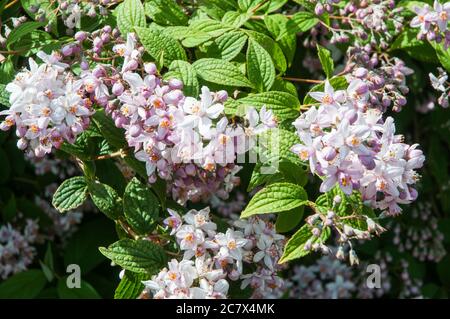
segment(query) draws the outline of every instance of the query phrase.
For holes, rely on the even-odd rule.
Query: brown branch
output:
[[[283,77],[283,79],[294,82],[312,83],[316,84],[320,84],[324,82],[325,81],[319,80],[307,79],[291,77]]]

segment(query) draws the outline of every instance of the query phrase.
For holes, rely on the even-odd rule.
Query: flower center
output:
[[[235,241],[233,240],[232,240],[228,242],[227,247],[230,249],[236,249],[237,246]]]
[[[327,94],[323,97],[322,102],[322,103],[327,104],[331,104],[333,102],[333,98]]]

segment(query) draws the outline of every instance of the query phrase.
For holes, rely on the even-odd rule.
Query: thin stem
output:
[[[105,155],[101,155],[94,158],[94,160],[105,160],[107,159],[119,157],[122,158],[126,157],[128,155],[126,151],[122,149],[119,150],[119,151],[109,154]]]
[[[131,228],[127,223],[122,220],[117,220],[117,221],[124,231],[134,239],[137,240],[139,237]]]
[[[283,77],[283,79],[294,82],[312,83],[317,84],[323,83],[323,81],[321,80],[306,79],[302,78],[290,77]]]
[[[13,1],[5,5],[4,9],[8,9],[9,8],[18,2],[20,0],[13,0]]]
[[[257,12],[262,6],[266,4],[269,0],[265,0],[263,1],[254,7],[251,11],[253,13]]]

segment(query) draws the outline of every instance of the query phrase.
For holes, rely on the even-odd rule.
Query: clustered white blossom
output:
[[[183,204],[188,200],[194,201],[205,200],[213,195],[223,199],[227,198],[228,194],[239,181],[236,174],[241,168],[234,164],[238,155],[244,154],[254,146],[257,134],[276,126],[276,120],[271,111],[263,107],[258,111],[249,108],[243,124],[230,123],[223,113],[224,107],[223,103],[227,98],[226,91],[212,92],[205,86],[201,89],[200,99],[184,96],[182,91],[183,83],[177,79],[163,80],[158,74],[154,63],[143,63],[141,56],[143,50],[134,33],[128,33],[126,42],[116,44],[112,49],[115,54],[123,59],[122,68],[115,68],[110,65],[98,65],[92,70],[83,71],[81,75],[84,85],[94,96],[97,103],[104,106],[113,119],[117,127],[124,128],[126,138],[130,147],[134,149],[135,157],[145,163],[150,183],[154,183],[158,177],[169,182],[169,191],[174,199]],[[76,37],[80,43],[87,40],[86,35]],[[74,54],[73,45],[70,54]]]
[[[0,123],[0,130],[8,130],[16,125],[16,133],[19,138],[17,145],[21,150],[27,150],[28,154],[40,157],[50,153],[53,148],[59,148],[64,141],[73,143],[78,135],[87,128],[90,122],[90,117],[93,112],[91,107],[92,101],[85,97],[85,93],[82,87],[83,82],[75,77],[70,71],[66,71],[68,65],[59,61],[61,57],[57,54],[48,55],[39,51],[38,56],[44,63],[39,65],[30,57],[29,62],[30,68],[18,73],[14,81],[6,85],[6,90],[11,93],[9,98],[10,108],[1,112],[0,115],[6,115],[5,120]]]
[[[229,281],[242,280],[241,289],[250,286],[253,290],[253,297],[278,297],[284,282],[277,274],[279,267],[277,261],[281,255],[284,242],[284,236],[277,234],[273,224],[256,217],[245,220],[239,220],[235,222],[235,226],[238,230],[232,227],[227,229],[225,233],[218,232],[216,223],[211,221],[209,213],[209,207],[199,211],[191,210],[181,217],[178,213],[170,209],[168,210],[170,215],[164,222],[171,230],[170,234],[175,236],[180,249],[183,253],[182,260],[173,259],[169,262],[168,266],[150,280],[144,282],[147,290],[151,292],[154,298],[226,298],[229,287]],[[246,274],[243,263],[251,263],[256,264],[256,271]]]
[[[438,43],[443,43],[445,51],[450,45],[450,31],[448,28],[448,23],[450,19],[450,3],[441,4],[438,0],[435,0],[432,9],[427,3],[422,6],[417,6],[413,9],[417,15],[410,21],[410,26],[416,28],[420,28],[419,32],[417,36],[419,39],[431,41]]]
[[[10,276],[19,272],[26,270],[27,268],[32,262],[37,253],[35,248],[33,245],[38,239],[38,225],[34,220],[26,219],[23,228],[15,227],[9,223],[1,226],[0,229],[0,278],[5,279]]]
[[[401,212],[400,204],[409,204],[417,198],[417,190],[413,187],[418,179],[418,175],[415,170],[422,167],[425,158],[422,151],[418,149],[418,144],[410,145],[404,143],[402,135],[395,135],[395,126],[393,118],[389,117],[383,120],[381,110],[374,108],[367,108],[369,93],[367,85],[361,80],[356,79],[351,82],[346,90],[339,90],[335,91],[329,82],[325,82],[324,92],[311,92],[310,96],[320,103],[318,109],[314,106],[302,114],[293,124],[296,128],[302,144],[298,144],[292,147],[292,151],[305,161],[309,161],[310,171],[324,178],[320,188],[320,192],[328,192],[337,184],[345,194],[349,195],[355,190],[360,192],[365,203],[390,215],[395,215]]]
[[[449,107],[449,102],[450,88],[448,80],[448,74],[442,68],[438,68],[438,72],[440,73],[436,77],[433,73],[429,73],[429,77],[431,82],[432,87],[436,90],[442,93],[438,99],[438,104],[445,108]]]

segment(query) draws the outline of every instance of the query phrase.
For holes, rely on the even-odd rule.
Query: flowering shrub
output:
[[[94,297],[139,298],[381,298],[446,297],[450,286],[448,244],[450,237],[448,163],[450,52],[449,5],[445,2],[376,0],[350,1],[274,0],[203,1],[147,0],[56,1],[14,0],[0,3],[0,145],[0,183],[1,187],[0,266],[0,297]],[[80,291],[75,294],[64,284],[71,266],[79,266],[83,275]],[[374,290],[366,285],[366,267],[379,264],[382,285]],[[18,282],[32,282],[32,287],[24,293]]]

